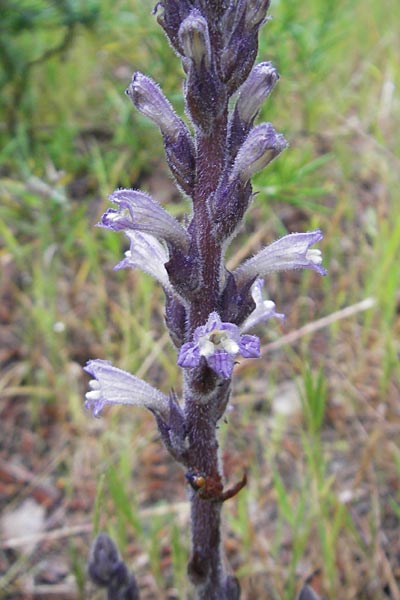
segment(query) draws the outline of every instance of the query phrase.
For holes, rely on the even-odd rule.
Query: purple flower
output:
[[[275,302],[268,300],[264,300],[262,295],[263,279],[257,279],[254,283],[251,288],[252,297],[256,305],[255,309],[253,311],[245,321],[241,327],[241,332],[247,331],[260,323],[265,322],[271,318],[276,318],[282,320],[286,317],[284,314],[275,312]]]
[[[109,199],[119,207],[116,209],[108,209],[103,215],[99,225],[103,227],[115,230],[135,230],[150,233],[155,237],[159,239],[164,240],[186,251],[189,245],[189,237],[184,227],[155,201],[148,195],[138,190],[126,189],[115,190]]]
[[[94,360],[90,360],[84,368],[93,378],[89,383],[90,391],[86,393],[85,409],[92,410],[94,416],[98,417],[106,404],[125,404],[145,407],[154,413],[161,416],[165,419],[169,413],[169,405],[168,398],[158,390],[137,377],[125,371],[113,366],[107,361],[98,359]]]
[[[248,335],[241,335],[239,327],[231,323],[222,323],[217,312],[212,312],[209,316],[207,323],[203,326],[198,327],[194,332],[193,341],[185,344],[181,347],[177,363],[184,368],[193,368],[199,365],[202,357],[206,359],[208,365],[220,377],[226,379],[230,378],[233,370],[234,362],[234,357],[239,354],[246,358],[256,358],[260,356],[260,344],[259,340],[256,336]]]
[[[291,269],[298,269],[302,268],[311,269],[322,275],[326,275],[326,270],[321,266],[322,258],[320,249],[310,249],[310,246],[322,240],[323,236],[321,231],[318,229],[314,231],[305,233],[295,233],[289,234],[283,237],[266,247],[253,257],[246,261],[233,272],[237,284],[242,284],[259,276],[263,277],[273,272]]]

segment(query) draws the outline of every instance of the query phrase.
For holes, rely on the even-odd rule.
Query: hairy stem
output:
[[[197,251],[199,259],[199,277],[200,287],[198,291],[198,297],[192,301],[189,320],[192,331],[197,327],[205,323],[210,313],[218,308],[217,306],[220,290],[221,248],[220,243],[216,240],[211,216],[208,207],[208,200],[215,191],[218,185],[224,164],[224,160],[227,132],[227,106],[218,121],[212,135],[198,134],[196,139],[197,153],[197,174],[194,195],[194,214],[191,226],[193,231],[197,246]]]
[[[225,160],[228,109],[227,104],[216,121],[211,135],[198,130],[196,137],[196,182],[193,197],[194,214],[191,227],[197,248],[200,287],[197,295],[191,303],[189,320],[191,332],[206,322],[209,314],[218,308],[218,301],[220,294],[221,247],[216,239],[212,221],[208,206],[208,200],[218,187]],[[216,435],[216,425],[221,413],[218,407],[226,406],[228,391],[227,387],[216,388],[217,380],[214,373],[207,368],[201,367],[186,379],[185,416],[189,444],[189,466],[220,486],[223,479],[222,466],[219,455],[219,447]],[[223,564],[221,541],[221,502],[202,498],[197,492],[191,491],[192,554],[188,567],[188,574],[196,590],[196,600],[228,600],[227,589],[227,577]]]
[[[192,554],[188,567],[188,574],[196,590],[196,600],[228,600],[227,591],[227,577],[223,564],[223,558],[220,529],[221,523],[221,502],[202,498],[200,494],[191,491]],[[222,472],[219,455],[219,447],[216,435],[217,407],[222,403],[226,403],[228,393],[225,387],[217,390],[211,401],[203,403],[190,397],[186,403],[186,419],[189,443],[188,462],[192,468],[207,475],[208,479],[218,483],[222,481]]]

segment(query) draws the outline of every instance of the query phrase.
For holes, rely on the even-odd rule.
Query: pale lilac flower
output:
[[[206,359],[208,365],[220,377],[227,379],[231,377],[236,355],[240,355],[246,358],[256,358],[260,356],[260,344],[259,340],[256,336],[248,335],[241,335],[239,327],[231,323],[223,323],[217,312],[212,312],[209,316],[206,325],[198,327],[194,332],[193,341],[187,343],[182,346],[179,353],[178,361],[178,365],[184,368],[193,368],[199,365],[202,357]]]
[[[163,244],[158,241],[155,237],[149,234],[131,230],[126,230],[125,233],[130,241],[130,249],[125,252],[125,258],[113,268],[116,270],[124,268],[139,268],[153,277],[160,282],[164,289],[173,292],[172,288],[165,265],[169,259],[169,254]]]
[[[321,231],[318,229],[314,231],[305,233],[295,233],[289,234],[279,239],[266,247],[253,257],[249,259],[236,269],[233,274],[237,283],[243,284],[243,283],[259,276],[264,277],[273,272],[291,269],[300,269],[302,268],[311,269],[322,275],[326,275],[326,270],[321,266],[322,260],[322,255],[320,249],[310,249],[310,246],[322,240],[323,236]]]
[[[251,294],[256,306],[253,311],[245,321],[241,327],[242,332],[248,331],[258,324],[266,322],[271,318],[276,318],[282,320],[286,317],[284,314],[275,312],[275,303],[272,301],[263,299],[262,291],[264,280],[262,279],[257,279],[252,286],[251,290]]]
[[[169,412],[169,405],[168,398],[158,390],[137,377],[125,371],[113,366],[107,361],[97,359],[88,361],[84,368],[93,378],[89,383],[90,391],[86,393],[85,409],[92,410],[94,416],[98,417],[106,404],[121,404],[145,407],[154,413],[167,419]]]
[[[111,194],[110,200],[118,205],[118,209],[108,209],[103,215],[99,225],[103,227],[115,230],[133,230],[150,233],[155,237],[159,239],[164,240],[186,251],[189,246],[189,237],[185,228],[171,215],[147,194],[137,190],[125,189],[120,189]]]

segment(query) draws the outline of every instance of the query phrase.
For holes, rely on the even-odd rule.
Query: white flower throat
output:
[[[213,330],[213,331],[199,339],[199,345],[200,355],[207,357],[211,356],[218,350],[222,350],[230,354],[237,354],[239,351],[239,345],[231,338],[226,330]]]

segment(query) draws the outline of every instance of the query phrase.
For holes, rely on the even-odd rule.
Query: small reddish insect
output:
[[[220,476],[208,476],[194,469],[186,473],[185,476],[193,490],[196,492],[201,499],[216,502],[223,502],[235,496],[247,483],[247,474],[244,472],[242,479],[231,487],[224,491],[223,488],[223,484]]]

